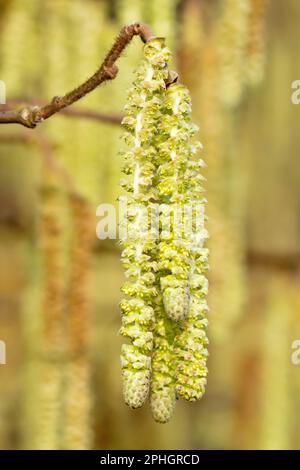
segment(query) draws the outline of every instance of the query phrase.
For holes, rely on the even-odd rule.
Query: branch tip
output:
[[[47,104],[40,107],[39,106],[24,108],[20,110],[0,112],[0,124],[17,123],[29,128],[34,128],[40,123],[65,108],[68,107],[92,91],[104,82],[109,80],[113,80],[118,74],[118,68],[115,63],[134,36],[139,35],[143,42],[147,42],[155,37],[149,26],[139,22],[137,22],[130,25],[124,26],[121,30],[112,47],[106,56],[101,66],[92,76],[79,86],[63,96],[56,96]]]

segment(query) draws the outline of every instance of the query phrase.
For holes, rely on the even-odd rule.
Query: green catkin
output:
[[[180,331],[175,340],[174,352],[176,364],[176,390],[178,395],[190,401],[198,400],[202,397],[205,391],[207,372],[207,365],[206,365],[208,354],[207,348],[208,340],[205,332],[208,323],[206,317],[208,310],[206,299],[208,288],[207,278],[203,274],[207,269],[207,250],[204,248],[198,248],[194,258],[194,265],[191,272],[190,285],[190,293],[191,297],[188,317],[180,327]]]
[[[187,241],[184,237],[182,223],[182,208],[187,201],[186,194],[187,194],[185,177],[187,168],[187,141],[193,134],[195,130],[184,118],[188,111],[190,105],[182,96],[185,91],[183,86],[175,84],[170,86],[167,90],[164,104],[165,112],[162,123],[161,134],[162,141],[158,144],[160,163],[156,178],[158,198],[163,204],[160,213],[160,221],[161,227],[160,240],[158,248],[160,282],[163,298],[164,307],[169,318],[175,321],[180,321],[186,317],[189,305],[189,287],[190,259]]]
[[[125,108],[126,114],[122,124],[127,128],[124,139],[131,149],[124,156],[126,161],[123,172],[130,177],[130,181],[122,183],[128,192],[128,207],[133,209],[128,225],[128,235],[123,242],[124,247],[122,258],[128,280],[124,285],[122,290],[128,297],[122,301],[120,306],[123,315],[121,331],[122,335],[131,339],[131,344],[123,344],[121,358],[123,381],[123,392],[125,401],[130,407],[135,408],[141,407],[148,397],[151,371],[151,355],[153,344],[152,326],[154,319],[153,301],[157,293],[155,271],[157,262],[151,259],[156,246],[156,241],[148,231],[148,222],[143,223],[140,204],[148,208],[154,192],[152,184],[155,173],[155,166],[153,162],[155,158],[154,137],[157,127],[157,120],[160,114],[161,101],[167,75],[166,62],[169,56],[169,52],[164,46],[163,40],[156,39],[151,41],[144,46],[144,60],[136,73],[136,79],[128,97],[128,103]]]
[[[193,204],[198,203],[203,208],[201,167],[203,166],[203,160],[195,161],[193,158],[201,144],[188,142],[198,128],[191,123],[191,101],[187,90],[183,85],[172,84],[166,89],[161,127],[161,141],[158,145],[160,164],[157,174],[157,185],[158,199],[164,204],[160,219],[161,229],[158,250],[159,267],[158,274],[162,291],[164,309],[159,304],[155,311],[154,344],[150,403],[152,414],[155,420],[162,423],[169,421],[173,413],[175,404],[175,382],[177,393],[190,401],[203,396],[207,376],[206,362],[207,352],[206,348],[207,340],[205,331],[207,307],[205,298],[207,293],[207,280],[203,274],[207,269],[207,250],[202,246],[207,237],[206,231],[195,231],[195,224],[189,232],[182,219],[173,217],[170,224],[169,212],[188,207],[194,210]],[[169,230],[166,240],[160,241],[164,236],[164,231],[168,226]]]
[[[178,256],[177,250],[171,249],[171,267],[175,270],[172,275],[176,281],[178,275],[187,274],[186,282],[188,283],[189,297],[185,314],[180,316],[180,322],[174,344],[174,354],[176,382],[176,390],[178,394],[188,400],[197,400],[203,395],[206,382],[207,370],[206,365],[207,351],[206,346],[208,342],[205,330],[207,323],[206,315],[208,310],[206,300],[208,284],[205,274],[208,268],[208,253],[204,245],[207,238],[207,233],[203,226],[196,228],[195,214],[192,212],[196,210],[195,204],[199,205],[196,217],[204,216],[204,205],[201,169],[205,163],[201,160],[196,161],[194,157],[201,143],[189,143],[198,128],[191,123],[191,100],[187,89],[183,85],[172,84],[166,92],[165,108],[169,115],[164,116],[165,135],[171,159],[168,166],[174,167],[171,171],[173,188],[171,200],[177,203],[181,209],[189,207],[191,213],[187,214],[192,218],[192,227],[184,226],[180,234],[175,234],[175,246],[183,249],[188,263],[184,263]],[[182,293],[173,291],[172,296],[175,302],[180,305]],[[168,255],[167,260],[167,267],[162,260],[163,269],[166,269],[170,262]],[[164,253],[159,252],[160,259],[164,260]]]
[[[176,400],[175,389],[175,380],[173,360],[173,352],[174,326],[172,321],[168,319],[164,311],[162,298],[159,294],[155,307],[154,345],[152,359],[152,371],[150,401],[150,407],[152,415],[155,421],[161,423],[167,423],[171,418],[174,412]]]
[[[162,39],[157,38],[144,45],[145,61],[137,73],[137,79],[130,94],[123,123],[129,132],[125,136],[126,142],[133,149],[124,154],[127,162],[123,172],[132,178],[122,184],[131,195],[129,208],[141,202],[149,212],[152,200],[159,202],[159,239],[149,237],[149,219],[142,220],[141,210],[128,211],[130,237],[124,241],[123,261],[129,281],[124,285],[123,291],[132,298],[121,301],[123,316],[122,335],[130,337],[133,343],[122,347],[123,386],[125,402],[134,408],[142,406],[148,395],[151,376],[150,406],[153,417],[157,422],[164,423],[169,422],[175,407],[175,393],[176,379],[179,394],[190,400],[200,398],[204,392],[206,377],[207,338],[205,333],[207,308],[206,301],[207,281],[204,275],[207,269],[207,250],[203,247],[207,234],[197,226],[191,210],[192,224],[191,230],[184,225],[183,211],[198,204],[203,209],[202,185],[203,179],[200,171],[204,161],[194,159],[200,144],[189,142],[198,128],[191,122],[191,102],[187,88],[176,83],[166,86],[166,60],[170,57]],[[190,294],[190,282],[192,282],[192,298]],[[192,372],[191,381],[186,377]],[[197,363],[200,358],[200,369]],[[142,236],[142,226],[145,231]]]
[[[191,268],[190,240],[184,223],[184,217],[188,215],[184,212],[194,201],[199,201],[202,189],[201,185],[203,178],[199,170],[203,162],[198,162],[200,166],[190,160],[198,150],[200,144],[189,144],[189,140],[194,136],[198,126],[193,125],[190,118],[191,108],[191,101],[187,90],[183,85],[173,84],[166,90],[164,106],[164,114],[161,131],[163,140],[159,145],[159,152],[161,163],[157,175],[158,198],[163,203],[160,222],[161,226],[159,249],[159,260],[160,284],[162,289],[165,311],[172,320],[179,321],[184,319],[187,315],[190,297],[189,290],[189,279]],[[198,187],[197,196],[195,191],[189,191],[189,187]]]

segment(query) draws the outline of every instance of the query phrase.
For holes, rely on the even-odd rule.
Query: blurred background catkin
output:
[[[299,44],[300,5],[298,1],[230,0],[0,0],[0,79],[6,83],[8,103],[45,100],[68,91],[95,71],[122,25],[138,21],[148,22],[158,36],[165,36],[174,57],[171,67],[179,71],[180,79],[191,90],[194,120],[200,125],[200,139],[204,145],[210,240],[210,347],[208,387],[204,399],[194,404],[179,402],[175,416],[167,425],[153,423],[148,407],[134,412],[124,405],[121,394],[119,314],[120,288],[123,281],[119,247],[115,242],[96,240],[96,208],[101,203],[116,203],[120,173],[120,126],[89,119],[56,115],[33,131],[16,126],[1,126],[0,136],[0,339],[6,342],[7,365],[0,365],[0,449],[166,449],[219,448],[300,449],[300,367],[291,362],[292,342],[300,337],[300,194],[299,131],[300,108],[291,103],[291,83],[300,78]],[[104,85],[76,104],[77,108],[106,112],[121,112],[134,69],[141,58],[141,42],[135,39],[118,62],[120,72],[116,80]]]

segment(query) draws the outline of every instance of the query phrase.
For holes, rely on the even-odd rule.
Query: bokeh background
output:
[[[300,337],[300,165],[298,156],[300,148],[300,107],[291,103],[292,81],[300,78],[300,3],[296,0],[29,0],[0,0],[0,77],[7,85],[7,109],[28,103],[35,104],[71,90],[95,71],[122,25],[140,20],[149,24],[158,35],[167,37],[167,43],[173,52],[172,67],[179,71],[181,81],[189,87],[192,96],[194,120],[200,125],[200,138],[204,146],[203,157],[208,165],[205,171],[210,235],[210,340],[209,377],[206,395],[199,403],[179,403],[171,423],[161,425],[153,422],[148,407],[135,411],[128,409],[122,401],[119,353],[122,340],[118,334],[120,319],[118,305],[123,278],[119,247],[115,242],[96,240],[96,208],[101,202],[116,202],[120,172],[120,126],[86,116],[56,115],[32,131],[17,125],[0,126],[0,339],[6,342],[8,364],[0,366],[0,449],[7,449],[183,449],[300,449],[300,366],[291,364],[292,342]],[[118,115],[125,104],[127,90],[141,56],[141,42],[137,37],[119,60],[119,76],[76,104],[73,109]]]

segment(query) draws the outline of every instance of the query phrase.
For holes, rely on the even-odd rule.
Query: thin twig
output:
[[[134,36],[140,36],[143,42],[147,42],[154,37],[152,32],[149,27],[141,23],[135,23],[122,28],[112,47],[106,56],[103,62],[97,71],[92,76],[79,86],[63,96],[55,96],[48,104],[41,106],[29,106],[19,110],[11,111],[12,110],[0,112],[0,124],[17,123],[29,128],[35,128],[37,124],[43,121],[82,98],[103,83],[116,77],[118,72],[118,69],[115,63]]]

